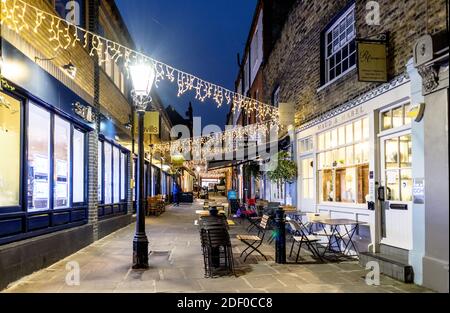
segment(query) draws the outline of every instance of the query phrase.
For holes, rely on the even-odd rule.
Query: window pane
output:
[[[0,146],[4,149],[0,155],[0,207],[17,206],[20,204],[20,181],[21,143],[21,103],[5,94],[0,93],[0,96],[5,104],[6,103],[11,107],[0,106]]]
[[[360,142],[362,139],[362,122],[361,120],[354,122],[354,141],[356,142]]]
[[[362,144],[359,144],[355,145],[355,154],[354,161],[355,159],[355,164],[362,164],[363,162],[363,146]]]
[[[412,192],[412,186],[413,182],[412,177],[412,171],[410,170],[401,170],[401,197],[402,201],[409,202],[413,201]]]
[[[324,168],[325,164],[325,153],[320,153],[318,156],[318,169],[320,170]]]
[[[366,203],[369,196],[369,165],[364,165],[366,166],[362,166],[358,167],[358,197],[358,204],[362,204]]]
[[[54,209],[67,208],[69,205],[70,175],[70,140],[71,128],[69,123],[58,117],[55,117],[54,140],[54,185]]]
[[[114,203],[119,203],[120,201],[120,152],[118,148],[114,146],[113,150],[114,156],[113,154],[114,161],[114,165],[113,169],[114,173],[114,181],[113,179],[114,185],[113,187],[114,191],[114,195],[113,199]]]
[[[102,196],[103,176],[102,177],[103,171],[103,146],[101,141],[99,141],[98,144],[98,196],[99,202],[102,202],[103,200]]]
[[[334,201],[333,182],[333,178],[332,171],[330,170],[324,170],[326,171],[321,171],[320,177],[321,181],[321,197],[322,201],[328,202],[330,201]]]
[[[126,198],[125,182],[126,168],[126,154],[122,153],[121,154],[121,200],[125,200]]]
[[[385,146],[385,150],[386,168],[398,168],[399,166],[398,153],[398,138],[394,138],[396,139],[392,139],[386,140]]]
[[[409,136],[404,136],[400,138],[400,160],[401,164],[400,165],[401,168],[411,168],[412,166],[412,139],[411,135],[407,135]]]
[[[84,164],[85,156],[85,134],[77,130],[74,130],[73,141],[73,150],[74,148],[73,157],[73,203],[83,203],[85,199],[84,194],[85,176],[84,178],[85,168]]]
[[[346,148],[346,165],[353,165],[354,163],[354,146],[350,146]]]
[[[349,168],[345,169],[341,169],[336,171],[336,202],[352,203],[356,203],[356,191],[357,185],[356,172],[356,168]]]
[[[346,165],[346,150],[345,148],[341,148],[340,150],[339,148],[338,157],[338,166],[340,166],[341,167]]]
[[[346,143],[349,144],[350,144],[354,142],[353,139],[353,124],[350,124],[346,126]]]
[[[395,128],[400,127],[404,125],[403,116],[404,118],[403,107],[401,107],[394,110],[393,111],[393,128]]]
[[[387,197],[387,200],[395,201],[399,201],[400,199],[400,195],[399,184],[400,186],[399,171],[397,170],[390,170],[386,171],[386,183],[388,194],[390,193],[390,197]]]
[[[325,149],[330,149],[331,145],[331,132],[327,132],[326,134],[325,132]]]
[[[370,156],[369,158],[370,151],[370,147],[368,142],[366,142],[362,144],[363,158],[362,164],[363,163],[369,163],[370,161]]]
[[[325,144],[325,139],[324,134],[320,134],[318,138],[318,148],[320,151],[324,150]]]
[[[333,148],[337,147],[338,143],[338,131],[339,130],[335,129],[331,132],[331,148]]]
[[[382,124],[383,130],[387,130],[392,128],[392,122],[391,111],[387,111],[382,113]]]
[[[112,204],[112,149],[111,144],[105,142],[104,145],[105,160],[104,161],[105,165],[104,174],[104,194],[105,192],[104,198],[105,196],[104,203],[107,204]]]
[[[362,121],[363,125],[363,140],[369,140],[370,136],[369,120],[370,119],[366,118]]]
[[[50,174],[50,113],[30,103],[29,108],[28,137],[28,210],[44,210],[49,209]]]
[[[339,128],[339,146],[345,145],[346,139],[346,130],[344,126]]]

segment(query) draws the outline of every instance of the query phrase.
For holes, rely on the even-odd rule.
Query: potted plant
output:
[[[296,162],[292,160],[289,153],[285,151],[278,153],[277,157],[278,161],[278,165],[275,169],[267,173],[269,180],[282,183],[292,183],[296,180],[297,176],[298,170]]]

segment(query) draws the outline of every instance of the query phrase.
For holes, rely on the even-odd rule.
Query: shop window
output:
[[[69,123],[59,117],[55,117],[54,142],[54,208],[57,209],[67,208],[69,206],[70,184],[70,141],[71,127]]]
[[[113,182],[113,194],[114,192],[113,199],[114,203],[119,203],[120,201],[120,152],[118,148],[114,146],[113,151],[113,175],[114,173]]]
[[[125,153],[121,153],[121,163],[120,170],[121,168],[120,182],[121,196],[121,200],[125,200],[126,198],[126,157]]]
[[[307,154],[313,152],[314,147],[313,146],[313,140],[311,136],[310,138],[304,139],[300,141],[300,149],[299,153],[302,154]]]
[[[318,135],[319,145],[319,149],[317,157],[318,163],[319,185],[320,190],[319,195],[321,201],[326,202],[355,203],[361,204],[366,203],[366,197],[369,193],[368,185],[369,177],[369,157],[370,153],[369,136],[369,119],[365,118],[326,132],[322,133]],[[319,144],[322,141],[324,145]]]
[[[404,105],[381,113],[381,129],[384,131],[401,127],[412,124],[411,123],[411,119],[407,114],[407,108],[409,104]]]
[[[85,143],[85,134],[82,132],[75,129],[73,135],[73,203],[84,203],[85,199],[84,200],[85,191],[84,193],[85,179]]]
[[[112,204],[112,171],[112,145],[106,142],[104,144],[104,199],[104,204],[109,205],[107,204]]]
[[[344,12],[329,28],[325,30],[324,42],[325,52],[324,54],[325,58],[325,83],[332,82],[356,66],[356,50],[355,9],[355,5],[352,5],[349,9]]]
[[[47,210],[50,208],[50,197],[49,199],[50,184],[50,113],[42,108],[30,103],[29,107],[28,122],[28,200],[28,211]]]
[[[12,207],[21,205],[20,204],[21,153],[21,102],[3,93],[0,93],[0,147],[2,147],[2,152],[0,155],[0,207]]]
[[[103,196],[102,192],[103,184],[103,175],[102,177],[103,171],[103,142],[99,141],[98,144],[98,190],[98,199],[99,203],[102,203],[103,201]]]

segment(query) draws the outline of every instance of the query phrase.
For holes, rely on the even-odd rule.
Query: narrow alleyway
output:
[[[265,246],[263,250],[270,257],[267,262],[260,257],[250,257],[245,264],[238,258],[243,245],[234,239],[236,234],[245,231],[240,225],[231,230],[238,277],[225,277],[205,280],[198,229],[193,223],[196,218],[195,211],[202,205],[198,202],[194,205],[183,205],[179,207],[170,207],[160,218],[147,218],[147,232],[150,242],[150,248],[153,252],[150,257],[151,268],[146,271],[131,271],[132,242],[134,231],[134,224],[103,239],[46,269],[24,278],[10,286],[5,292],[149,292],[255,292],[259,293],[270,292],[289,292],[293,293],[304,292],[422,292],[427,291],[414,285],[406,285],[386,277],[382,277],[380,287],[367,286],[364,279],[367,272],[355,262],[348,262],[337,264],[295,264],[279,265],[274,263],[274,246]],[[81,282],[79,286],[69,286],[64,282],[69,271],[65,268],[68,262],[79,262]]]

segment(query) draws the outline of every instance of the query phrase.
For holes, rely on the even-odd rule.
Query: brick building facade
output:
[[[428,286],[438,290],[448,290],[448,280],[441,278],[448,267],[448,249],[432,240],[448,243],[448,223],[431,225],[438,215],[448,220],[448,210],[439,209],[438,203],[448,203],[448,196],[423,187],[424,181],[433,184],[438,168],[442,169],[439,180],[448,182],[448,156],[432,162],[426,146],[438,143],[448,152],[448,131],[442,131],[446,121],[436,119],[443,112],[448,112],[448,44],[445,39],[448,34],[448,0],[418,1],[353,1],[339,0],[333,1],[295,1],[280,35],[263,67],[263,102],[272,103],[274,93],[279,94],[279,102],[295,105],[296,129],[293,144],[299,171],[296,194],[298,210],[317,213],[334,218],[348,218],[362,222],[358,235],[358,250],[362,251],[361,263],[372,261],[379,262],[382,272],[398,279]],[[387,53],[387,82],[379,83],[360,82],[358,74],[358,41],[384,39]],[[425,118],[418,117],[413,111],[424,103],[426,107]],[[431,98],[426,91],[431,86],[439,102],[428,102]],[[442,236],[428,230],[436,227],[441,230]],[[428,63],[418,61],[429,52]],[[373,16],[379,19],[379,25],[373,25]],[[421,192],[427,194],[428,200],[422,199]]]

